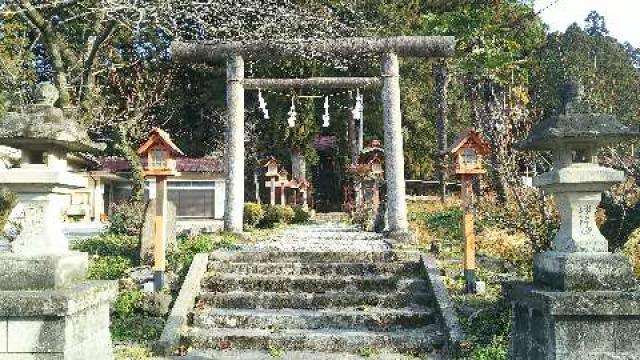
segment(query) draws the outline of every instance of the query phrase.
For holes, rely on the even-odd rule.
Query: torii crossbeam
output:
[[[245,83],[251,84],[251,80],[244,80],[244,57],[259,58],[272,60],[290,57],[295,58],[303,54],[366,55],[380,56],[382,60],[382,81],[384,128],[385,168],[387,187],[387,202],[390,236],[397,239],[405,239],[409,234],[404,173],[404,159],[401,120],[399,60],[397,56],[408,57],[439,58],[453,56],[456,40],[452,37],[408,36],[410,37],[367,38],[363,37],[289,42],[243,42],[231,41],[173,42],[171,47],[173,60],[185,63],[208,63],[223,60],[227,60],[227,87],[228,125],[225,156],[226,168],[225,231],[242,232],[243,224],[244,189],[244,93]]]

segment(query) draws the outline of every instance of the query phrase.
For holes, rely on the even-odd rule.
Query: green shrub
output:
[[[129,347],[124,348],[120,348],[116,350],[114,354],[116,360],[144,360],[151,359],[153,355],[149,349],[142,347],[137,346]]]
[[[226,235],[216,236],[200,234],[195,236],[185,237],[179,237],[177,240],[177,245],[175,249],[169,253],[168,260],[170,269],[184,276],[194,257],[197,253],[208,253],[220,248],[233,248],[237,246],[237,239],[232,235]]]
[[[111,331],[113,340],[127,342],[149,342],[159,339],[164,327],[165,322],[162,318],[146,317],[139,315],[133,315],[135,316],[124,318],[113,318],[111,324]]]
[[[249,226],[254,227],[261,221],[264,215],[264,211],[263,207],[259,204],[255,203],[246,203],[244,206],[244,220],[245,224]]]
[[[293,215],[292,223],[297,224],[301,224],[306,223],[309,221],[310,217],[311,216],[309,211],[305,209],[301,206],[297,206],[293,208],[294,212],[294,217]]]
[[[10,214],[17,202],[15,193],[11,192],[4,188],[0,189],[0,231],[5,228],[7,222]]]
[[[291,222],[295,214],[293,209],[289,206],[277,205],[270,205],[266,207],[265,212],[263,219],[260,224],[263,227],[273,227],[279,224],[287,224]]]
[[[74,250],[88,253],[92,255],[107,256],[116,256],[128,258],[133,262],[137,262],[139,257],[139,242],[137,237],[128,235],[104,234],[78,242],[72,246]]]
[[[509,341],[501,336],[495,336],[492,341],[488,346],[483,347],[479,347],[475,349],[471,357],[474,360],[507,360],[508,356]]]
[[[125,276],[132,266],[132,261],[128,258],[117,256],[99,256],[95,255],[91,259],[88,271],[88,278],[94,280],[117,280]]]
[[[140,290],[134,289],[136,290],[126,290],[119,293],[113,305],[113,313],[116,318],[128,318],[132,316],[136,313],[141,313],[141,309],[142,301],[144,297],[144,293]]]
[[[462,236],[461,231],[461,222],[462,212],[459,207],[450,207],[441,211],[429,214],[424,217],[424,220],[427,227],[441,236],[449,240],[454,240],[461,239]]]
[[[114,234],[120,234],[138,236],[141,231],[144,219],[145,204],[141,202],[123,202],[112,205],[112,214],[110,217],[110,226],[109,231]]]

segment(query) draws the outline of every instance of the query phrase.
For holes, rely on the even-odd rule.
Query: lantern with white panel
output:
[[[455,162],[455,173],[460,177],[461,183],[461,195],[463,202],[463,209],[462,228],[465,242],[464,249],[464,261],[465,291],[469,293],[476,293],[476,288],[475,271],[476,267],[475,252],[475,233],[474,226],[473,193],[472,185],[474,176],[478,176],[486,173],[483,164],[483,156],[487,155],[490,151],[489,146],[479,133],[475,129],[471,128],[464,131],[453,144],[448,152],[453,155]]]
[[[144,166],[144,173],[146,177],[155,177],[156,208],[154,234],[154,286],[156,290],[162,289],[165,285],[166,257],[167,231],[164,218],[167,213],[168,202],[167,191],[167,178],[170,176],[179,176],[176,158],[179,156],[184,156],[183,152],[175,145],[171,139],[169,134],[159,128],[155,128],[151,132],[149,137],[145,143],[139,148],[137,152],[140,157],[147,160]]]

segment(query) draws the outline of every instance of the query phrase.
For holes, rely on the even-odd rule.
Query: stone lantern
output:
[[[267,183],[267,186],[270,187],[270,205],[275,205],[276,191],[276,180],[279,176],[279,162],[272,157],[265,162],[264,166],[267,170],[266,169],[265,177],[269,179],[269,183]]]
[[[167,231],[165,218],[168,213],[167,178],[170,176],[176,176],[180,175],[176,166],[176,156],[184,156],[183,152],[175,145],[171,139],[169,134],[158,128],[154,128],[151,132],[149,137],[137,151],[139,156],[147,159],[144,169],[145,176],[155,178],[155,190],[156,202],[154,223],[154,286],[156,290],[162,289],[165,284],[166,258]]]
[[[5,230],[9,242],[8,251],[0,251],[0,354],[0,358],[113,359],[111,337],[109,331],[109,304],[116,294],[115,281],[87,281],[88,257],[86,253],[71,252],[62,228],[64,208],[71,190],[87,186],[86,179],[67,170],[67,154],[71,152],[98,152],[102,147],[90,141],[87,135],[72,121],[65,119],[61,110],[53,106],[59,96],[56,88],[48,83],[41,83],[37,89],[36,104],[29,106],[23,113],[8,113],[0,122],[0,144],[20,149],[22,156],[18,167],[0,172],[0,185],[16,193],[17,204],[9,216],[9,224]]]
[[[512,355],[514,359],[584,359],[589,358],[640,359],[640,351],[635,338],[640,331],[640,296],[629,259],[621,255],[609,253],[606,239],[602,236],[595,222],[595,211],[601,199],[601,193],[624,179],[623,172],[600,166],[597,161],[598,150],[601,146],[614,144],[639,135],[620,123],[611,115],[593,114],[582,100],[583,89],[578,83],[568,82],[564,90],[564,111],[540,124],[520,146],[525,150],[551,151],[553,155],[553,170],[533,178],[533,184],[553,195],[560,210],[561,226],[552,243],[552,249],[536,256],[534,260],[534,283],[505,283],[505,295],[513,305]]]
[[[281,169],[279,173],[278,183],[279,183],[281,191],[280,196],[280,205],[284,206],[285,204],[286,206],[286,186],[287,188],[289,184],[288,177],[288,171],[285,169]]]

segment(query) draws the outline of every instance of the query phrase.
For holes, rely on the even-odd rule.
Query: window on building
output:
[[[215,218],[215,182],[211,181],[168,181],[168,199],[174,203],[176,207],[177,218]]]

